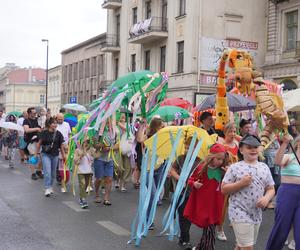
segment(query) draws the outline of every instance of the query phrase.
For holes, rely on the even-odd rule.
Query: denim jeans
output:
[[[58,154],[57,156],[53,156],[49,154],[45,153],[42,153],[42,161],[44,176],[44,186],[45,188],[49,188],[53,186],[53,183],[56,176],[56,169],[58,162]]]

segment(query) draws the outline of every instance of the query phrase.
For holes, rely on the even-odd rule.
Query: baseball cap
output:
[[[259,138],[257,136],[249,134],[246,134],[241,140],[239,144],[241,144],[238,146],[240,146],[244,144],[255,147],[257,147],[261,146],[261,142]]]

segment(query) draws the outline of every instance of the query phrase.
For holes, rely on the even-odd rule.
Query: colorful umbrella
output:
[[[167,122],[180,119],[185,119],[190,117],[190,115],[188,111],[182,108],[174,106],[163,106],[158,108],[146,118],[150,121],[152,117],[157,116],[164,120],[166,122]]]
[[[241,95],[229,93],[227,93],[228,106],[230,111],[235,112],[246,110],[248,110],[255,109],[256,105],[255,101]],[[197,111],[201,111],[209,109],[213,109],[215,108],[216,98],[216,93],[205,98],[202,103],[197,106],[196,109]]]
[[[22,114],[22,112],[18,111],[12,111],[7,114],[8,115],[14,115],[16,117],[20,117]]]
[[[157,134],[157,142],[156,155],[161,158],[166,159],[169,157],[171,152],[172,152],[174,141],[179,130],[183,130],[183,132],[177,147],[176,154],[181,155],[185,153],[184,141],[188,138],[193,136],[196,132],[198,139],[204,139],[198,155],[202,160],[208,153],[208,147],[216,142],[217,136],[215,135],[210,136],[206,130],[196,127],[192,125],[187,125],[185,126],[169,126],[159,130],[156,134]],[[152,136],[144,142],[144,143],[148,150],[152,151],[153,140],[154,142],[154,136]]]
[[[23,133],[24,129],[22,126],[21,126],[15,123],[11,122],[0,122],[0,127],[7,129],[15,130],[20,131],[22,131]]]
[[[193,106],[190,102],[181,98],[168,98],[166,99],[162,102],[160,106],[175,106],[180,107],[184,109],[187,109]]]
[[[70,103],[63,105],[63,108],[70,110],[81,112],[86,112],[87,110],[85,107],[79,104],[73,103]]]

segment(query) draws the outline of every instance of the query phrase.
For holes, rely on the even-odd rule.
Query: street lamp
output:
[[[48,92],[48,60],[49,44],[49,40],[47,39],[43,39],[40,41],[45,42],[47,43],[47,47],[46,62],[46,90],[45,103],[45,107],[47,110],[48,98],[47,99]]]

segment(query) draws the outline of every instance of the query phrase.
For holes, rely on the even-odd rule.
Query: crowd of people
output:
[[[213,115],[207,111],[200,115],[201,127],[211,135],[217,133],[219,138],[209,149],[209,153],[204,159],[196,158],[186,183],[186,189],[179,195],[185,199],[178,206],[180,231],[179,244],[186,249],[215,249],[215,239],[223,241],[227,240],[223,227],[227,214],[236,237],[236,250],[254,249],[262,218],[262,208],[275,209],[275,222],[266,245],[267,250],[281,249],[288,243],[290,249],[300,249],[300,137],[294,120],[290,121],[289,133],[273,139],[271,145],[263,152],[254,120],[241,119],[238,125],[232,122],[226,124],[223,131],[215,131]],[[88,208],[87,197],[92,189],[95,195],[94,201],[108,206],[112,205],[110,193],[113,185],[122,192],[127,192],[128,185],[132,181],[135,188],[139,190],[143,155],[145,151],[144,141],[151,137],[168,124],[158,117],[153,117],[149,123],[144,119],[139,120],[136,130],[128,130],[127,118],[123,113],[117,123],[116,140],[108,145],[102,136],[95,136],[92,140],[86,136],[74,154],[74,167],[71,174],[64,166],[68,152],[68,144],[71,134],[70,125],[64,121],[64,110],[52,117],[50,110],[42,109],[37,113],[35,108],[31,107],[18,119],[13,115],[5,115],[0,111],[0,119],[16,123],[24,128],[24,131],[6,130],[2,129],[0,143],[1,149],[10,167],[14,167],[16,150],[19,151],[21,162],[28,165],[33,180],[44,178],[45,197],[53,195],[53,186],[55,179],[63,183],[61,191],[67,192],[71,185],[65,185],[71,175],[78,177],[79,203],[82,209]],[[163,192],[156,204],[161,205],[164,198],[171,199],[170,192],[175,189],[176,183],[179,180],[186,157],[186,153],[181,155],[173,162]],[[156,201],[153,199],[162,176],[165,164],[163,159],[158,158],[155,167],[150,202],[151,206]],[[189,232],[192,223],[204,230],[197,246],[192,247]],[[188,153],[192,138],[186,138],[184,145]],[[154,229],[155,225],[151,223],[149,230]],[[274,198],[276,193],[276,203]]]

